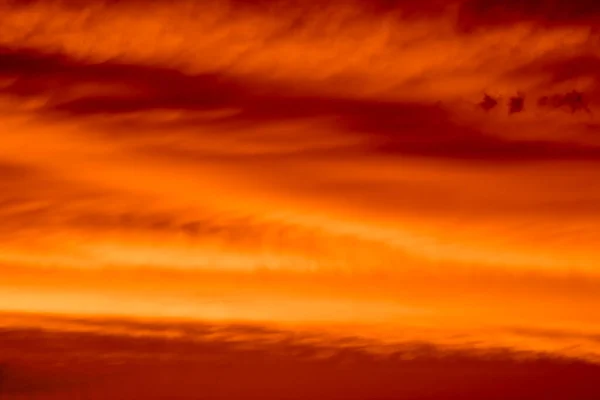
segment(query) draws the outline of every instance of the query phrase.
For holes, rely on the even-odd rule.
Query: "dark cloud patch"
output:
[[[588,104],[588,101],[582,92],[574,90],[566,93],[560,93],[547,96],[543,96],[538,99],[538,106],[545,108],[567,108],[573,113],[580,111],[586,112],[589,114],[593,114]]]
[[[508,109],[509,114],[519,113],[523,111],[525,107],[525,96],[522,94],[518,94],[509,98]]]
[[[43,111],[70,117],[87,117],[97,115],[124,115],[134,112],[150,114],[156,110],[174,110],[188,113],[236,109],[240,111],[212,120],[210,124],[224,124],[230,127],[241,126],[259,126],[266,123],[298,119],[327,118],[346,131],[363,135],[378,149],[390,149],[399,154],[469,159],[485,158],[498,160],[509,159],[599,159],[600,149],[593,147],[588,148],[567,143],[510,141],[496,137],[491,137],[474,129],[456,124],[451,114],[443,105],[316,96],[303,94],[264,82],[242,81],[218,74],[188,75],[173,69],[124,64],[116,61],[97,64],[82,64],[59,55],[37,54],[25,51],[9,51],[5,49],[0,55],[0,75],[17,77],[17,81],[4,90],[10,93],[24,95],[51,93],[59,99],[47,104]],[[136,89],[130,93],[108,94],[89,92],[76,98],[62,99],[60,95],[64,88],[87,82],[102,84],[119,84]],[[522,111],[523,104],[518,98],[511,109],[514,113]]]
[[[592,78],[600,82],[600,57],[591,55],[580,55],[580,56],[559,60],[546,64],[541,71],[548,71],[551,79],[551,83],[561,83],[580,78]]]
[[[536,141],[510,140],[486,134],[470,127],[456,124],[444,109],[435,105],[383,102],[342,99],[300,97],[270,96],[257,99],[245,105],[238,114],[211,122],[218,125],[236,126],[259,125],[270,121],[322,117],[330,117],[335,119],[338,125],[347,131],[364,134],[367,139],[366,151],[373,150],[390,154],[420,156],[469,160],[526,161],[561,159],[566,160],[600,160],[600,148],[580,144],[551,141]],[[509,108],[510,113],[523,112],[524,98],[518,97]],[[344,151],[353,151],[352,147]]]
[[[426,143],[414,142],[410,144],[400,142],[390,141],[376,145],[379,151],[390,154],[424,156],[440,158],[448,158],[475,161],[489,161],[518,162],[552,160],[577,160],[596,161],[600,160],[600,148],[581,144],[560,142],[525,140],[507,140],[489,135],[467,135],[444,140],[439,140],[433,143]]]
[[[2,0],[13,7],[30,7],[46,3],[59,4],[63,7],[74,9],[83,9],[92,5],[115,6],[123,5],[144,6],[162,5],[166,4],[180,6],[176,3],[183,3],[192,9],[191,5],[201,8],[212,3],[230,6],[233,10],[248,10],[258,12],[274,12],[278,11],[293,12],[302,11],[306,13],[317,13],[329,8],[353,7],[358,8],[365,12],[377,15],[401,11],[405,17],[424,17],[445,12],[451,1],[443,0],[428,0],[417,2],[410,0],[287,0],[207,0],[192,2],[188,0],[87,0],[83,1],[75,0]]]
[[[70,389],[73,385],[73,380],[67,376],[63,376],[59,379],[49,374],[47,370],[39,369],[35,366],[28,363],[25,359],[21,360],[5,362],[0,357],[0,398],[5,399],[11,399],[13,395],[19,398],[37,398]],[[0,331],[0,337],[4,335]]]
[[[174,109],[203,109],[236,103],[238,98],[243,96],[243,88],[222,76],[215,74],[209,74],[189,76],[175,69],[127,64],[115,60],[99,63],[80,63],[61,54],[40,53],[30,50],[0,48],[0,77],[16,79],[2,90],[6,93],[20,95],[37,95],[41,94],[60,95],[75,85],[88,83],[120,85],[132,89],[117,96],[110,96],[92,93],[64,104],[58,103],[50,105],[60,109],[66,109],[75,113],[114,113],[163,108]]]
[[[543,108],[565,109],[572,112],[583,111],[591,114],[593,110],[600,102],[600,57],[590,54],[563,57],[555,56],[543,57],[509,72],[507,76],[519,79],[530,77],[544,77],[539,89],[543,94],[537,98],[537,106]],[[563,91],[551,90],[558,85],[564,86],[572,84],[572,90]],[[579,85],[582,80],[591,81],[592,85],[585,90],[579,89]]]
[[[468,349],[448,350],[426,343],[404,343],[384,356],[376,356],[365,347],[374,343],[350,337],[338,340],[312,337],[312,344],[299,332],[276,332],[258,327],[231,326],[226,328],[204,325],[192,335],[173,338],[159,335],[123,336],[115,334],[48,331],[21,328],[5,329],[0,332],[5,350],[3,354],[3,398],[11,399],[24,394],[34,395],[39,399],[79,398],[97,399],[112,398],[143,399],[175,398],[186,399],[206,398],[233,399],[255,398],[272,399],[306,399],[317,398],[340,399],[455,400],[506,399],[594,399],[600,396],[597,380],[600,376],[600,366],[583,361],[542,354],[520,354],[507,349],[472,350]]]
[[[577,25],[589,26],[596,29],[600,27],[600,3],[594,0],[532,0],[528,1],[514,0],[465,0],[459,8],[458,28],[463,31],[471,31],[482,28],[513,24],[519,22],[534,22],[544,26]]]
[[[4,396],[17,395],[27,395],[31,396],[37,394],[48,392],[53,387],[45,382],[40,382],[39,377],[27,375],[27,373],[11,365],[0,365],[0,396]]]
[[[491,96],[487,94],[484,94],[484,98],[477,105],[485,111],[489,111],[494,108],[498,105],[498,99],[495,97]]]
[[[561,84],[571,82],[576,82],[576,80],[583,78],[590,78],[600,83],[600,57],[589,54],[582,54],[582,55],[562,57],[550,57],[537,59],[530,63],[510,72],[508,75],[513,77],[542,76],[546,77],[545,86]]]
[[[26,176],[36,175],[37,171],[35,169],[25,165],[9,162],[4,161],[0,160],[0,188],[2,187],[2,183],[5,183],[11,180],[17,180],[21,179]]]

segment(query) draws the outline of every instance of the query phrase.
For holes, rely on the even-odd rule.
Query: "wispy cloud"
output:
[[[599,104],[596,50],[599,36],[591,27],[596,16],[593,4],[585,14],[576,2],[506,8],[487,3],[396,2],[238,1],[81,1],[0,1],[0,215],[1,309],[93,315],[109,314],[297,322],[382,322],[399,329],[407,323],[469,327],[479,324],[519,326],[532,330],[564,329],[597,333],[600,206],[599,174],[600,140],[596,113],[562,111],[552,95],[566,107],[568,93],[582,93],[591,111]],[[480,103],[486,94],[498,102],[485,113]],[[498,336],[480,336],[487,347],[499,344]],[[589,340],[580,338],[572,342],[590,349]],[[514,349],[530,346],[521,340]]]

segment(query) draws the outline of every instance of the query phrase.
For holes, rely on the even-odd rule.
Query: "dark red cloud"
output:
[[[518,94],[509,98],[508,109],[509,114],[511,114],[518,113],[523,111],[525,107],[525,96],[522,94]]]
[[[205,6],[214,3],[228,6],[238,9],[248,9],[256,11],[299,10],[317,12],[325,7],[343,7],[348,6],[359,7],[366,12],[378,14],[402,11],[403,15],[411,17],[428,16],[445,12],[448,6],[456,2],[443,0],[428,0],[417,2],[410,0],[332,0],[328,1],[320,0],[255,0],[251,1],[241,0],[205,0],[196,2],[199,7]],[[124,4],[144,5],[165,4],[190,3],[189,0],[71,0],[2,0],[12,7],[30,7],[38,4],[49,3],[58,3],[63,7],[79,9],[95,4],[111,5]]]
[[[460,6],[458,27],[462,30],[470,31],[482,28],[514,24],[518,22],[532,22],[545,26],[576,25],[586,25],[595,29],[600,27],[600,3],[594,0],[533,0],[529,1],[513,0],[465,0]]]
[[[384,356],[375,356],[364,346],[373,344],[353,337],[334,339],[312,337],[313,345],[302,341],[304,334],[272,331],[258,326],[215,326],[200,324],[186,328],[186,335],[178,339],[171,339],[160,335],[132,337],[106,333],[79,333],[17,328],[0,331],[5,350],[2,355],[2,398],[11,399],[19,395],[35,396],[39,399],[76,398],[80,396],[90,399],[118,398],[141,399],[177,398],[182,399],[210,398],[229,399],[261,398],[266,399],[375,399],[426,400],[575,399],[594,399],[600,396],[597,380],[600,376],[600,366],[583,361],[540,354],[518,354],[506,349],[470,350],[447,350],[425,343],[405,343]],[[271,338],[268,342],[252,341],[256,337]],[[213,333],[221,333],[220,338],[209,338]]]
[[[527,21],[549,26],[564,25],[587,25],[596,29],[599,25],[600,7],[595,0],[533,0],[527,1],[511,0],[429,0],[416,2],[411,0],[335,0],[331,1],[315,0],[207,0],[195,3],[198,8],[213,4],[226,5],[233,9],[261,12],[277,12],[294,10],[298,12],[298,18],[291,24],[296,27],[303,24],[302,15],[317,13],[325,8],[341,8],[350,6],[372,15],[396,14],[405,18],[428,18],[445,14],[454,6],[458,6],[459,10],[458,29],[463,31]],[[62,8],[81,9],[94,5],[142,5],[149,6],[167,3],[171,4],[184,3],[191,4],[188,0],[71,0],[3,0],[2,3],[15,7],[32,7],[42,4],[59,4]]]
[[[509,76],[516,78],[533,77],[544,77],[538,91],[545,93],[537,98],[537,106],[544,108],[563,108],[572,111],[584,111],[590,113],[600,102],[600,58],[592,54],[582,54],[574,56],[554,56],[543,57],[510,72]],[[558,85],[570,86],[572,90],[548,90]],[[585,90],[579,88],[582,80],[592,82]]]
[[[538,99],[538,106],[549,108],[567,108],[573,113],[580,111],[586,112],[590,115],[592,113],[587,100],[583,93],[574,90],[566,93],[560,93],[547,96],[543,96]]]
[[[494,108],[498,105],[498,99],[487,94],[485,94],[483,100],[479,103],[478,104],[484,111],[488,111]]]
[[[242,88],[218,75],[208,74],[191,76],[174,69],[126,64],[116,60],[99,63],[80,63],[61,54],[40,53],[27,49],[0,49],[0,77],[17,79],[5,88],[4,92],[19,95],[38,95],[42,94],[59,95],[73,85],[88,83],[123,85],[126,89],[118,96],[105,98],[91,93],[89,98],[84,98],[71,104],[48,104],[55,107],[82,113],[99,113],[126,112],[164,108],[189,109],[203,109],[236,103],[235,99],[243,94]]]
[[[127,64],[116,61],[100,63],[80,63],[59,54],[43,54],[25,50],[5,49],[0,52],[0,76],[15,80],[3,89],[4,93],[23,97],[47,95],[50,99],[40,111],[56,113],[65,117],[86,117],[100,114],[111,115],[158,110],[173,110],[189,112],[192,117],[187,123],[194,125],[193,112],[227,109],[238,109],[237,113],[217,119],[210,123],[234,125],[260,125],[268,122],[312,118],[330,118],[341,129],[352,133],[364,135],[367,140],[367,149],[403,154],[464,159],[529,160],[542,159],[600,159],[600,148],[549,141],[523,142],[510,140],[488,135],[475,129],[454,122],[451,113],[439,104],[396,102],[309,95],[264,82],[242,81],[218,74],[189,75],[173,69]],[[99,86],[116,85],[119,89],[114,93],[88,92],[69,98],[67,89],[91,82]]]
[[[575,81],[582,78],[590,78],[597,82],[600,82],[600,57],[590,54],[583,54],[571,56],[554,56],[542,57],[520,67],[509,74],[514,77],[537,76],[547,77],[543,85],[555,85]]]
[[[600,155],[597,147],[570,143],[562,143],[558,142],[527,140],[511,141],[487,135],[474,135],[437,141],[433,144],[417,143],[412,143],[412,146],[392,141],[378,146],[379,151],[389,154],[405,154],[476,161],[494,161],[515,162],[549,160],[600,160]]]

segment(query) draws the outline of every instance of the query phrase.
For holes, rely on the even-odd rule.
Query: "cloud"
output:
[[[510,26],[499,32],[489,32],[473,36],[465,36],[457,32],[452,11],[436,2],[382,2],[340,1],[323,6],[319,1],[296,3],[269,1],[254,5],[218,1],[199,4],[186,1],[169,4],[159,1],[143,7],[137,2],[85,2],[78,5],[50,1],[29,3],[21,7],[4,7],[5,33],[1,42],[8,47],[20,47],[67,54],[75,59],[96,62],[117,59],[123,62],[177,68],[194,74],[217,73],[286,84],[290,87],[319,94],[396,99],[437,99],[441,96],[453,98],[478,93],[492,82],[502,88],[515,83],[499,79],[503,71],[557,50],[557,37],[574,50],[589,44],[589,33],[582,30],[563,31],[532,31]],[[530,45],[527,56],[515,57],[524,41]],[[41,16],[52,12],[52,24]],[[200,35],[195,28],[199,25],[206,27]]]
[[[551,1],[547,0],[538,0],[523,2],[516,0],[507,1],[493,0],[467,0],[460,3],[459,24],[462,28],[468,29],[499,26],[523,22],[532,22],[544,26],[579,25],[591,27],[598,23],[600,15],[600,8],[597,2],[590,0],[576,0],[572,1],[566,0]]]
[[[600,192],[597,185],[600,138],[594,116],[535,107],[536,98],[578,90],[597,105],[597,77],[593,70],[596,35],[584,23],[539,25],[541,13],[524,5],[510,23],[492,24],[474,3],[443,5],[437,2],[352,1],[172,2],[56,1],[0,2],[0,103],[0,189],[2,308],[88,314],[123,312],[130,316],[182,316],[215,320],[226,318],[307,321],[428,321],[449,332],[451,324],[518,323],[537,330],[555,324],[586,331],[598,317],[597,278]],[[519,91],[528,97],[523,109],[510,115],[507,101]],[[499,99],[498,106],[484,113],[478,103],[485,92]],[[459,24],[470,19],[479,28],[466,33]],[[474,334],[488,345],[499,339]],[[581,274],[581,282],[572,283],[572,274]]]
[[[31,394],[31,386],[36,387],[35,395],[41,399],[82,395],[89,399],[112,397],[125,394],[133,399],[151,396],[169,396],[188,397],[197,396],[199,392],[225,399],[247,397],[304,399],[326,396],[333,399],[393,398],[398,399],[495,399],[512,398],[545,399],[549,396],[563,398],[596,396],[599,366],[585,361],[538,353],[518,353],[508,349],[477,350],[467,347],[449,348],[430,343],[401,343],[391,346],[357,337],[339,337],[314,333],[271,329],[258,326],[191,325],[162,332],[164,325],[157,329],[140,323],[136,327],[114,332],[110,322],[106,328],[101,322],[96,332],[62,327],[45,330],[35,330],[14,327],[0,331],[4,343],[11,343],[4,355],[4,395]]]
[[[598,66],[600,63],[600,59],[594,55],[585,53],[576,55],[564,55],[560,54],[550,55],[535,60],[530,63],[521,66],[510,73],[514,76],[533,76],[535,75],[544,77],[542,84],[550,87],[562,85],[575,85],[588,79],[597,84],[600,77],[598,74]],[[577,87],[572,88],[577,90]]]
[[[30,51],[5,51],[2,57],[6,61],[0,71],[7,78],[16,78],[11,84],[4,88],[5,93],[22,96],[41,96],[49,98],[40,111],[66,113],[71,116],[115,115],[159,111],[183,112],[182,117],[171,119],[172,123],[193,125],[259,126],[280,121],[326,120],[340,131],[337,135],[358,138],[367,149],[390,151],[401,154],[467,159],[485,158],[490,159],[597,159],[598,148],[571,143],[560,143],[551,139],[521,142],[513,139],[501,138],[453,121],[451,111],[438,103],[388,101],[302,94],[289,93],[285,86],[237,80],[225,75],[212,74],[192,75],[173,69],[115,62],[106,62],[98,64],[79,62],[59,54],[43,54]],[[236,110],[208,120],[193,120],[197,112]],[[93,84],[85,93],[75,89],[86,84]],[[106,93],[106,87],[123,88],[115,93]],[[513,112],[520,112],[523,106],[519,106]]]
[[[4,93],[20,95],[48,95],[52,100],[48,106],[60,107],[62,103],[68,103],[62,107],[73,112],[78,112],[76,104],[79,100],[81,113],[150,110],[154,108],[172,108],[187,109],[215,107],[224,102],[234,102],[240,89],[217,75],[209,74],[191,76],[174,69],[121,63],[117,61],[98,63],[78,62],[61,54],[51,54],[19,49],[14,50],[4,49],[0,54],[0,74],[6,79],[12,79],[3,89]],[[89,92],[77,93],[77,88],[91,83]],[[122,89],[113,93],[105,91],[107,86]],[[85,106],[86,99],[92,105]]]

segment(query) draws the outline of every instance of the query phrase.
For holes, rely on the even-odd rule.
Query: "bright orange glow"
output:
[[[458,337],[464,342],[596,359],[600,346],[589,338],[600,333],[600,125],[593,108],[600,102],[599,34],[590,28],[598,19],[593,11],[585,22],[563,10],[565,21],[546,15],[547,9],[479,15],[478,1],[458,1],[417,12],[403,3],[384,10],[379,1],[339,0],[323,5],[316,1],[127,1],[91,0],[87,2],[40,0],[22,3],[0,0],[0,311],[74,316],[236,321],[348,330],[386,341],[400,330],[410,339],[446,344]],[[569,112],[569,104],[547,106],[541,97],[583,92],[591,112]],[[526,103],[523,111],[508,113],[507,101],[522,92]],[[516,330],[565,332],[568,342],[549,335],[517,335]],[[499,100],[498,106],[486,112],[478,104],[486,93]]]

